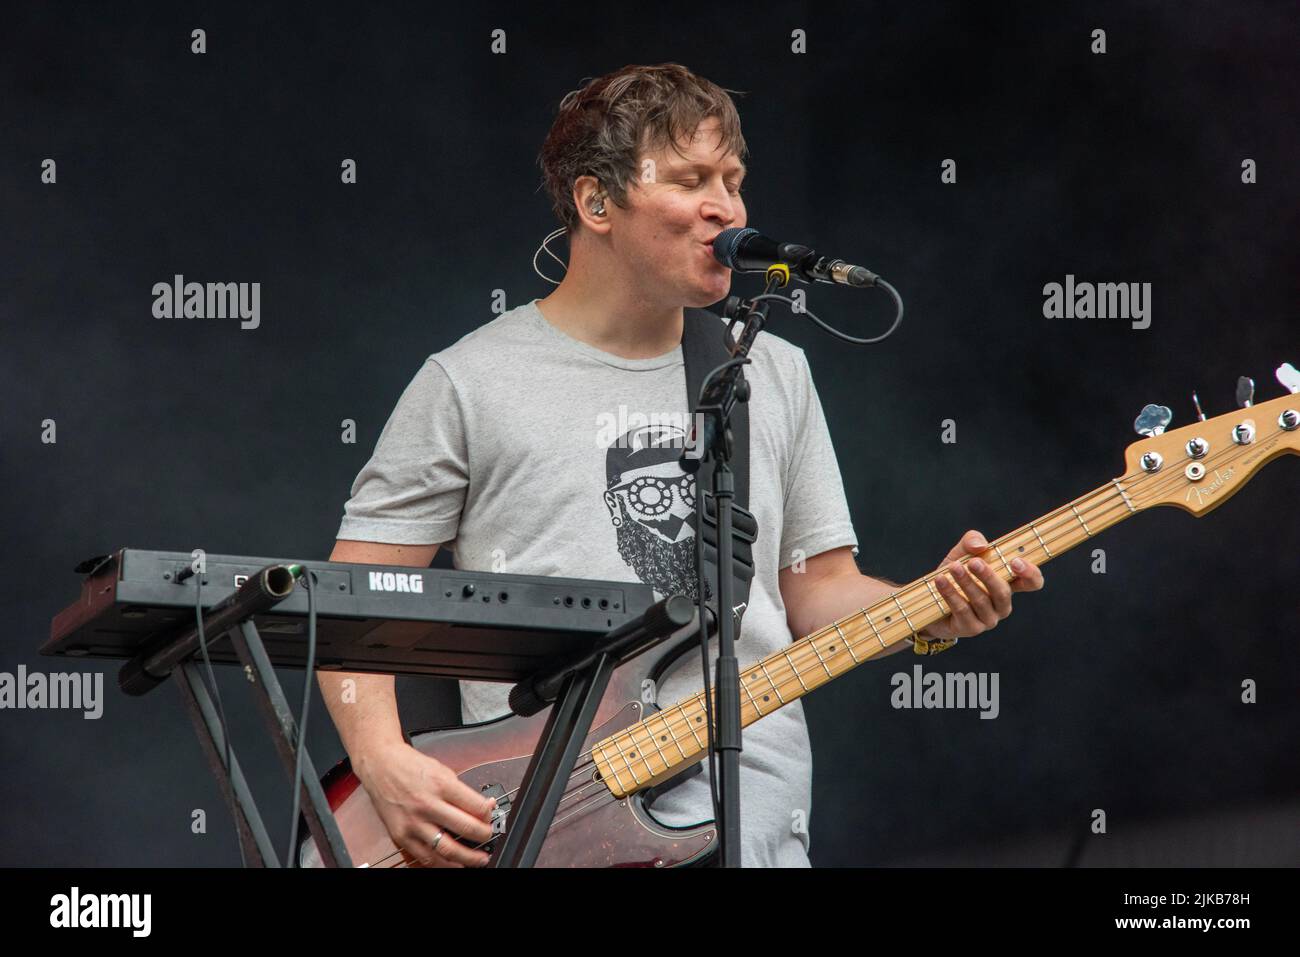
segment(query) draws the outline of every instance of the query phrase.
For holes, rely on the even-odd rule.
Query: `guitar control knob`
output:
[[[1193,459],[1199,459],[1204,457],[1209,451],[1209,443],[1204,439],[1200,437],[1196,437],[1186,442],[1186,451],[1188,456]]]
[[[1252,442],[1255,436],[1255,428],[1252,422],[1243,422],[1234,427],[1233,432],[1233,438],[1235,443],[1239,445],[1246,445]]]
[[[472,581],[464,585],[462,589],[462,595],[467,598],[473,596],[476,590],[476,586]]]
[[[1142,455],[1140,462],[1142,469],[1149,473],[1153,473],[1159,470],[1163,463],[1163,458],[1158,452],[1148,451]]]
[[[1286,409],[1279,416],[1278,422],[1281,428],[1287,431],[1294,431],[1300,424],[1300,413],[1293,409]]]

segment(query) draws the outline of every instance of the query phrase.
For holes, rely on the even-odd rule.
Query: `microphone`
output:
[[[809,282],[818,281],[858,287],[875,286],[880,277],[865,268],[827,257],[804,245],[777,242],[761,234],[755,228],[726,228],[712,241],[714,256],[721,263],[736,272],[762,272],[775,263],[784,263],[800,278]]]

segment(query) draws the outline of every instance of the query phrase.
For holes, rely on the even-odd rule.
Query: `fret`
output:
[[[664,765],[666,771],[670,765],[670,763],[667,758],[659,747],[655,736],[651,730],[643,725],[643,729],[648,733],[648,738],[655,749]],[[644,751],[644,747],[641,749]]]
[[[623,750],[622,746],[615,741],[615,747],[631,774],[635,782],[638,786],[642,783],[636,773]],[[633,744],[635,747],[635,742],[633,739]]]
[[[912,624],[906,612],[896,594],[891,596],[901,612],[908,627],[912,632],[914,637],[917,633],[917,629]]]
[[[801,676],[797,667],[791,658],[788,651],[782,651],[784,656],[795,676],[806,694],[809,690]]]
[[[691,731],[697,745],[700,750],[706,749],[706,743],[701,741],[694,727],[695,723],[691,719],[690,715],[687,714],[683,705],[679,705],[678,710],[682,712],[683,716],[686,720],[688,727]]]
[[[1136,512],[1135,508],[1127,495],[1119,484],[1118,481],[1113,479],[1112,482],[1122,497],[1131,512]]]
[[[996,543],[992,543],[992,546],[1004,564],[1004,570],[1010,572],[1011,570],[1009,563],[999,547]]]
[[[762,661],[760,661],[759,666],[776,695],[780,704],[784,704],[785,701],[779,689],[771,677]]]
[[[746,686],[743,676],[740,680],[740,685],[741,685],[758,715],[761,717],[765,714],[752,694]]]
[[[1071,508],[1074,513],[1076,518],[1080,523],[1087,535],[1091,538],[1092,534],[1088,526],[1081,516],[1077,509],[1073,504]]]
[[[1034,523],[1030,523],[1030,527],[1034,535],[1043,549],[1048,558],[1052,558],[1053,557],[1051,552],[1042,538],[1039,534]]]
[[[947,616],[948,612],[945,609],[930,579],[926,578],[924,581],[930,593],[942,615]]]
[[[687,754],[681,746],[672,728],[671,722],[661,715],[660,720],[666,730],[681,754],[683,759],[687,758]]]
[[[865,609],[860,609],[864,618],[872,629],[875,634],[882,649],[887,649],[887,645],[884,641],[875,625],[874,625]]]
[[[836,676],[830,670],[816,645],[815,639],[809,638],[808,641],[822,666],[828,675],[828,679],[832,679]]]
[[[855,665],[860,663],[852,649],[851,643],[846,637],[837,621],[834,627],[839,635],[844,646],[848,652]]]

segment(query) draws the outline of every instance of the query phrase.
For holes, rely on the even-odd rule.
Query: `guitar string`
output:
[[[1128,504],[1115,503],[1111,498],[1100,504],[1094,498],[1094,503],[1075,516],[1072,507],[1073,503],[1068,504],[1004,536],[1000,540],[1021,536],[1027,531],[1032,535],[1031,525],[1037,529],[1039,537],[1043,537],[1044,541],[1048,543],[1058,543],[1064,536],[1055,533],[1064,528],[1075,529],[1075,523],[1085,516],[1097,521],[1100,512],[1103,518],[1108,518],[1115,514],[1124,514],[1129,512]],[[784,687],[790,680],[808,672],[818,672],[819,667],[823,662],[816,650],[809,646],[797,648],[793,653],[778,653],[772,657],[777,659],[776,667],[783,673],[788,670],[791,675],[778,681],[773,681],[774,686]],[[1152,479],[1158,478],[1162,486],[1172,487],[1178,484],[1180,477],[1169,472],[1159,477],[1149,473],[1143,473],[1131,478],[1132,486],[1125,491],[1136,492]],[[927,588],[927,593],[920,596],[919,600],[912,600],[912,596],[906,596],[905,601],[900,603],[906,612],[915,612],[921,609],[928,609],[934,602],[933,595],[929,593]],[[644,755],[645,749],[643,743],[638,740],[633,732],[635,725],[602,739],[602,741],[612,737],[627,736],[631,738],[633,744],[642,749]],[[933,573],[905,587],[913,588],[917,585],[924,584],[933,581],[947,573],[947,565]],[[836,627],[832,624],[807,635],[806,639],[814,640],[824,637],[828,637]],[[647,718],[637,724],[645,724],[654,719],[666,721],[665,715],[672,710],[676,710],[680,706],[674,706]],[[800,657],[804,660],[796,668],[780,661],[788,656],[793,657]],[[1205,460],[1207,464],[1233,452],[1234,446]],[[1048,525],[1049,520],[1056,517],[1064,518],[1063,522]],[[699,695],[687,700],[688,703],[703,702]],[[898,627],[892,622],[888,625],[884,626],[886,631]],[[863,642],[860,640],[847,642],[855,647]],[[584,752],[582,756],[594,755],[595,747],[590,751]],[[680,726],[680,720],[677,726],[669,723],[670,732]],[[1094,537],[1092,532],[1085,530],[1085,538]],[[649,762],[636,759],[647,765],[647,769],[651,770]],[[1009,563],[1005,563],[1003,568],[1009,571]],[[1142,490],[1148,494],[1155,490],[1147,489]],[[689,718],[684,723],[688,728],[690,724]],[[895,644],[897,639],[892,639],[888,644]],[[660,750],[652,741],[651,747]],[[1117,481],[1130,480],[1128,476]],[[506,796],[512,795],[516,791],[510,791]],[[1071,510],[1070,514],[1066,515],[1067,508]],[[772,712],[760,712],[760,717],[764,714]],[[651,740],[653,736],[649,735],[646,740]],[[1267,441],[1272,435],[1266,437],[1263,441]],[[1103,486],[1097,492],[1108,487]],[[793,644],[802,644],[802,640]],[[870,642],[870,635],[865,640]],[[1043,527],[1037,528],[1041,522]],[[757,712],[757,704],[753,703]],[[1241,449],[1249,448],[1242,445]],[[989,565],[995,565],[990,560]],[[1167,481],[1170,477],[1174,481]],[[1044,549],[1045,553],[1051,549]],[[910,632],[910,628],[903,629]]]
[[[548,830],[548,836],[563,823],[588,811],[597,810],[595,806],[585,808],[575,807],[587,801],[598,800],[603,796],[613,800],[627,800],[627,798],[616,799],[606,788],[601,791],[581,798],[572,803],[568,809],[570,813],[560,818],[553,820]],[[399,861],[387,867],[407,867],[425,863],[432,858],[420,858],[409,861]],[[372,868],[381,863],[402,854],[401,848],[370,865]],[[489,841],[482,844],[474,845],[471,849],[482,849]]]
[[[1230,459],[1234,460],[1244,453],[1250,450],[1250,446],[1229,446],[1224,452],[1219,453],[1204,460],[1206,465],[1214,461],[1223,459],[1226,455]],[[770,681],[774,688],[778,690],[778,698],[780,699],[779,689],[790,683],[791,680],[798,680],[805,691],[812,690],[816,690],[806,688],[801,679],[801,669],[794,667],[790,667],[790,676],[782,677],[780,681]],[[1135,510],[1129,508],[1127,502],[1122,510],[1116,505],[1108,504],[1104,506],[1095,507],[1087,509],[1085,513],[1093,516],[1096,521],[1095,513],[1099,510],[1107,514],[1108,518],[1111,511],[1123,515],[1126,511],[1131,515]],[[1169,472],[1159,478],[1158,484],[1162,490],[1175,486],[1180,483],[1176,472]],[[1008,539],[1017,534],[1023,534],[1023,529],[1032,526],[1036,526],[1040,520],[1044,522],[1054,515],[1063,515],[1065,508],[1058,509],[1039,520],[1033,522],[1026,526],[1022,526],[1022,529],[1015,532],[1009,533],[1005,536],[1002,536],[1003,539]],[[1135,478],[1129,491],[1136,491],[1140,485],[1150,484],[1150,479],[1157,478],[1153,473],[1145,473]],[[871,638],[868,634],[855,639],[847,639],[847,636],[842,636],[845,645],[851,647],[857,644],[870,643]],[[570,819],[578,814],[583,813],[588,810],[596,810],[597,806],[574,811],[564,817],[553,822],[552,828]],[[829,634],[830,628],[826,628],[807,637],[814,640],[818,637]],[[692,703],[697,705],[702,700],[699,693],[693,699],[689,699],[689,702],[684,702],[675,708],[681,709],[686,703]],[[637,745],[637,741],[633,729],[626,729],[620,734],[626,734],[631,737],[633,745]],[[601,782],[590,782],[577,789],[578,793]],[[642,759],[638,759],[640,763],[645,764],[647,770],[652,774],[654,773],[648,760]],[[1049,534],[1048,538],[1043,541],[1049,540],[1054,542],[1059,540],[1063,536]],[[1267,441],[1275,436],[1280,435],[1283,430],[1279,430],[1259,441]],[[1062,527],[1061,523],[1047,528],[1047,531],[1051,532]],[[589,798],[580,798],[578,801],[570,803],[570,808],[573,808],[575,804],[580,804]],[[755,720],[762,717],[771,712],[759,712]],[[609,799],[612,800],[616,799],[616,796],[606,790],[604,793],[609,793]],[[1046,554],[1051,551],[1044,545],[1043,549],[1048,558],[1052,557]],[[818,662],[824,665],[824,660],[817,654]],[[894,644],[899,639],[895,638],[891,638],[889,644]],[[1085,527],[1085,537],[1092,537],[1091,532],[1090,534]],[[616,734],[601,740],[609,740],[610,737],[619,737],[620,733]],[[1067,520],[1064,525],[1072,527],[1072,523]],[[1128,477],[1126,476],[1116,481],[1124,482]],[[921,605],[928,605],[929,601],[922,600]],[[828,677],[828,681],[834,677],[838,677],[838,675]],[[800,697],[802,694],[796,693],[795,698]],[[624,756],[620,747],[620,756]],[[1071,507],[1073,503],[1064,507],[1066,508]],[[815,671],[816,664],[811,666]],[[1146,489],[1148,493],[1154,490]],[[890,627],[897,627],[895,626],[887,626],[887,630]],[[858,659],[854,659],[856,665]],[[755,703],[755,709],[757,712],[757,706]],[[588,755],[594,752],[587,752]],[[1092,493],[1096,496],[1097,492]],[[1223,462],[1219,464],[1227,464]],[[1077,535],[1077,532],[1072,533]],[[801,652],[805,649],[800,649]],[[389,857],[394,856],[389,854]],[[1082,522],[1080,524],[1087,524]],[[624,755],[626,764],[626,757]],[[481,847],[484,845],[477,845]],[[647,721],[650,719],[644,719]],[[515,793],[513,791],[509,793]],[[607,800],[605,803],[609,803]],[[664,763],[667,764],[666,760]],[[386,860],[387,858],[382,859]]]
[[[1066,536],[1054,533],[1065,528],[1071,530],[1068,534],[1077,534],[1075,523],[1086,524],[1085,516],[1096,521],[1100,518],[1104,520],[1119,515],[1131,514],[1137,509],[1130,509],[1127,502],[1120,504],[1109,498],[1101,502],[1099,494],[1108,487],[1103,486],[1093,492],[1093,502],[1076,515],[1072,502],[1001,537],[998,541],[1004,541],[1027,534],[1036,536],[1031,541],[1039,547],[1044,543],[1057,543]],[[836,630],[837,622],[811,633],[793,644],[797,646],[793,652],[778,652],[769,657],[774,660],[774,667],[782,674],[789,670],[790,677],[785,677],[778,681],[772,680],[773,686],[783,687],[793,678],[797,679],[802,675],[808,673],[820,674],[820,667],[824,662],[811,643],[821,638],[828,637]],[[1124,491],[1149,495],[1154,492],[1162,492],[1180,485],[1184,477],[1179,473],[1168,472],[1158,476],[1153,473],[1144,473],[1131,478],[1131,486]],[[924,593],[917,591],[918,599],[914,601],[912,595],[903,596],[896,592],[889,597],[898,597],[902,600],[898,603],[905,613],[904,618],[911,617],[907,614],[930,608],[934,603],[934,596],[927,587]],[[1280,434],[1280,430],[1245,446],[1231,446],[1221,452],[1202,460],[1204,464],[1211,464],[1216,462],[1221,465],[1228,464],[1221,460],[1226,456],[1234,459],[1242,453],[1250,450],[1252,446],[1267,441]],[[915,590],[916,586],[927,584],[946,574],[947,565],[902,588]],[[643,756],[646,752],[643,743],[638,740],[634,732],[637,726],[633,725],[602,740],[625,736],[630,738],[632,744],[641,748]],[[683,705],[702,702],[702,697],[698,694],[692,698],[668,710],[683,710]],[[793,667],[782,660],[797,656],[803,659],[801,666]],[[653,773],[649,760],[643,757],[635,759]],[[867,636],[863,639],[847,643],[855,646],[863,640],[870,642],[872,636]],[[1057,516],[1065,521],[1049,525],[1048,521]],[[1089,530],[1084,529],[1084,540],[1096,535]],[[660,712],[653,717],[666,722],[665,712]],[[1153,479],[1160,489],[1145,488]],[[884,627],[884,632],[899,626],[892,622]],[[1051,559],[1050,548],[1043,548],[1046,558]],[[651,747],[659,750],[652,740],[653,734],[645,739],[651,741]],[[644,725],[653,719],[648,717],[637,724]],[[898,639],[893,637],[887,644],[891,645],[896,643]],[[1126,476],[1115,481],[1122,483],[1130,478]],[[768,658],[754,664],[766,665]],[[619,757],[628,757],[619,748]],[[903,633],[911,632],[910,628],[904,626]],[[1009,563],[1005,563],[1003,567],[1010,572]],[[755,710],[759,711],[757,704],[751,700]],[[877,603],[882,606],[889,598]],[[760,717],[772,711],[758,713]],[[875,623],[872,619],[867,618],[869,624]],[[990,565],[996,567],[993,562],[986,559]],[[669,723],[670,734],[674,726]],[[690,724],[689,718],[685,723],[689,728]],[[845,618],[859,617],[856,615],[850,615]],[[961,564],[966,564],[966,560],[962,560]],[[1067,516],[1066,509],[1071,510]],[[1041,522],[1043,527],[1037,528]],[[808,644],[804,645],[806,639]]]
[[[1173,487],[1181,483],[1179,473],[1171,471],[1166,473],[1162,476],[1158,476],[1153,473],[1145,473],[1133,477],[1131,487],[1127,490],[1136,492],[1140,486],[1150,484],[1151,480],[1155,479],[1162,490]],[[789,672],[788,676],[784,676],[778,680],[771,679],[770,673],[766,674],[769,678],[769,682],[778,694],[778,700],[782,698],[780,691],[785,685],[789,684],[792,680],[799,681],[801,686],[805,690],[816,690],[814,689],[807,689],[802,682],[801,677],[805,669],[790,665],[778,665],[781,670],[778,674],[784,674],[785,670]],[[1229,446],[1224,451],[1211,456],[1203,460],[1203,464],[1208,464],[1222,459],[1226,456],[1234,459],[1238,457],[1243,453],[1251,450],[1251,445],[1258,446],[1259,443],[1267,441],[1280,434],[1284,431],[1280,429],[1273,433],[1258,440],[1250,445],[1242,446]],[[1113,504],[1113,500],[1107,499],[1106,504],[1102,505],[1096,505],[1086,508],[1082,514],[1086,514],[1092,517],[1096,520],[1096,513],[1099,511],[1105,513],[1108,518],[1109,514],[1113,512],[1122,515],[1126,513],[1133,514],[1126,503],[1123,508]],[[1024,530],[1037,526],[1040,521],[1045,524],[1050,518],[1058,516],[1064,517],[1064,510],[1072,507],[1073,502],[1049,513],[1041,518],[1034,521],[1002,537],[1002,539],[1009,539],[1014,536],[1023,534]],[[800,648],[797,653],[805,658],[809,666],[809,670],[815,671],[818,664],[825,664],[824,660],[816,652],[814,648],[812,658],[807,654],[808,648]],[[635,733],[635,725],[607,737],[601,740],[606,741],[612,738],[617,738],[621,736],[629,736],[634,746],[641,747],[644,755],[644,746],[638,742]],[[1049,534],[1044,542],[1049,541],[1056,542],[1060,540],[1062,536],[1050,533],[1057,529],[1068,526],[1072,529],[1074,524],[1067,517],[1066,522],[1044,527]],[[686,716],[684,709],[686,705],[693,704],[699,707],[702,700],[701,693],[668,710],[681,710],[686,718],[686,723],[689,727],[689,717]],[[592,787],[603,784],[603,781],[591,781],[582,785],[575,790],[566,791],[562,796],[562,800],[566,797],[570,797]],[[849,647],[864,643],[870,643],[872,636],[868,635],[849,640],[845,636],[844,644]],[[834,625],[833,625],[806,636],[811,641],[824,636],[828,636]],[[646,770],[653,775],[654,773],[652,766],[647,758],[637,758],[637,762],[645,765]],[[928,607],[934,599],[932,597],[922,598],[918,604],[923,607]],[[659,712],[654,716],[662,721],[668,721],[670,732],[672,725],[670,720],[663,716],[668,712]],[[556,825],[574,815],[571,814],[554,822],[552,826]],[[771,713],[771,711],[763,712],[759,711],[755,720]],[[628,755],[624,754],[621,748],[618,748],[619,754],[623,758],[626,764]],[[896,638],[891,638],[888,644],[895,644],[902,636],[901,634]],[[1115,481],[1122,483],[1127,480],[1129,480],[1129,476],[1125,476]],[[585,752],[583,757],[594,755],[594,747],[591,751]],[[887,631],[898,626],[892,624],[885,627]],[[772,657],[783,658],[788,658],[788,655],[783,654]],[[1095,497],[1099,491],[1107,486],[1102,486],[1100,490],[1096,490],[1092,493]],[[638,724],[644,724],[650,720],[648,717]],[[647,740],[653,740],[653,735],[648,733]],[[661,760],[667,766],[671,766],[663,759],[661,751]],[[1092,537],[1085,528],[1085,537]],[[784,702],[771,710],[773,711],[778,710]],[[757,704],[751,700],[757,712],[758,711]],[[516,788],[507,794],[514,794],[518,789]],[[617,797],[610,792],[611,800]],[[1051,550],[1043,547],[1045,554]],[[586,798],[580,798],[577,803],[581,803]],[[795,698],[801,697],[801,693],[796,693]],[[1148,493],[1155,491],[1150,489],[1144,489]],[[934,580],[928,576],[925,581]],[[943,574],[943,570],[938,570],[938,574]],[[577,776],[571,775],[570,780]],[[659,750],[656,745],[651,745]],[[1039,538],[1042,538],[1040,530]],[[912,583],[911,587],[918,583]],[[481,847],[485,845],[477,845],[477,847]],[[907,627],[906,631],[912,630]],[[1221,461],[1220,464],[1227,464]],[[571,802],[570,807],[574,807]],[[813,661],[815,656],[816,662]],[[832,679],[828,677],[828,681]],[[830,652],[834,654],[837,652]]]
[[[773,688],[777,693],[779,702],[782,697],[779,691],[793,680],[799,682],[804,691],[815,690],[807,688],[802,681],[802,675],[805,670],[816,671],[818,664],[824,666],[825,662],[813,647],[813,656],[807,654],[808,648],[797,649],[798,654],[804,658],[809,666],[808,670],[798,666],[784,664],[777,666],[781,669],[778,673],[784,675],[786,670],[790,673],[779,680],[772,679],[770,673],[764,672]],[[1073,530],[1073,522],[1067,517],[1065,522],[1047,526],[1045,522],[1056,516],[1064,517],[1065,508],[1072,508],[1074,503],[1070,503],[1033,522],[1026,525],[1017,530],[1002,537],[1002,539],[1009,539],[1014,536],[1023,534],[1024,530],[1032,527],[1036,528],[1039,522],[1044,522],[1045,529],[1049,534],[1043,542],[1050,541],[1055,542],[1060,540],[1063,536],[1050,533],[1067,526]],[[1174,487],[1181,482],[1178,473],[1170,471],[1162,476],[1157,476],[1153,473],[1144,473],[1133,478],[1129,491],[1137,491],[1139,487],[1150,483],[1151,479],[1158,479],[1158,483],[1162,489]],[[1096,520],[1096,513],[1101,510],[1108,518],[1110,513],[1116,513],[1122,515],[1126,513],[1133,514],[1127,503],[1122,508],[1115,504],[1112,499],[1107,499],[1104,505],[1094,505],[1085,509],[1080,515],[1085,514],[1092,516]],[[1207,465],[1226,456],[1234,459],[1244,452],[1250,450],[1250,446],[1234,446],[1227,447],[1224,451],[1202,460]],[[635,733],[635,725],[609,736],[601,741],[624,736],[630,737],[632,744],[636,747],[641,747],[644,756],[644,745],[638,742]],[[843,644],[850,648],[864,642],[870,644],[871,638],[870,634],[854,639],[849,639],[844,635]],[[604,783],[600,781],[592,781],[586,783],[574,790],[567,791],[562,797],[571,797],[591,787]],[[691,703],[698,707],[703,698],[698,694],[670,710],[682,710],[685,718],[684,706]],[[811,641],[824,636],[828,636],[833,625],[813,633],[806,637]],[[643,757],[636,759],[638,763],[643,764],[652,777],[655,772],[648,758]],[[928,607],[934,599],[931,595],[921,599],[918,604],[923,607]],[[758,710],[757,703],[750,699],[757,713],[755,720],[771,713],[771,711],[763,712]],[[1282,430],[1277,431],[1252,444],[1256,445],[1260,442],[1267,441],[1275,436],[1280,435]],[[619,747],[619,755],[624,758],[624,762],[629,764],[629,771],[631,771],[630,764],[627,760],[628,755]],[[554,822],[554,826],[574,815],[571,814]],[[789,658],[789,654],[773,655],[774,658]],[[1050,558],[1050,549],[1043,547],[1046,556]],[[666,765],[665,770],[669,767],[668,761],[664,760],[661,753],[661,761]],[[1085,528],[1085,538],[1094,536]],[[772,711],[778,710],[785,702],[781,701]],[[889,645],[895,644],[899,638],[891,638]],[[655,715],[665,722],[669,720],[661,717],[664,712]],[[1126,476],[1116,481],[1122,482],[1130,478]],[[652,741],[654,735],[648,734],[646,739]],[[585,753],[584,756],[594,754],[594,750]],[[651,719],[647,718],[638,724],[644,724]],[[892,625],[886,626],[886,630],[898,626]],[[1100,489],[1090,493],[1096,496]],[[827,681],[839,675],[828,676]],[[580,798],[577,803],[581,803],[586,798]],[[801,693],[796,693],[795,698],[801,697]],[[652,743],[652,747],[659,751],[657,746]],[[944,574],[943,570],[938,570],[938,574]],[[1149,493],[1154,490],[1146,489],[1145,491]],[[514,794],[517,789],[507,793]],[[1041,529],[1038,537],[1042,538]],[[934,579],[927,577],[926,581]],[[689,727],[689,717],[686,722]],[[611,798],[617,797],[611,793]],[[1077,534],[1077,530],[1070,533]],[[831,654],[838,653],[831,650]],[[668,726],[671,730],[671,721]],[[918,583],[912,583],[911,587]],[[911,631],[908,627],[905,631]],[[577,775],[571,775],[571,779]],[[1106,485],[1100,488],[1105,489]],[[571,802],[570,807],[574,807]],[[898,637],[902,637],[901,633]],[[635,750],[631,754],[635,754]],[[481,847],[485,845],[477,845]]]
[[[562,793],[556,809],[557,814],[566,800],[572,798],[591,787],[604,784],[599,780],[586,782],[575,789],[571,787]],[[588,795],[573,800],[565,810],[572,811],[574,807],[593,797],[599,797],[602,793],[613,797],[612,792],[603,787],[594,794]],[[568,780],[570,784],[579,776],[579,769],[587,765],[593,765],[595,761],[589,760],[585,762],[579,761],[571,773]],[[383,857],[378,859],[369,865],[374,867],[393,857],[401,855],[403,851],[399,848]],[[575,815],[571,813],[565,817],[553,820],[548,832]],[[473,845],[469,845],[470,849],[478,850],[495,840],[499,835],[494,834],[488,841]],[[399,862],[391,866],[411,866],[407,863]],[[507,793],[512,795],[520,789],[516,788]],[[415,863],[430,860],[424,857]],[[584,772],[581,777],[586,777]],[[580,759],[585,756],[579,755]]]
[[[1103,518],[1108,518],[1113,513],[1122,515],[1126,513],[1133,514],[1127,503],[1120,505],[1107,498],[1103,503],[1097,503],[1100,493],[1107,487],[1103,485],[1089,494],[1094,495],[1094,503],[1087,506],[1077,517],[1074,513],[1073,502],[1060,507],[1029,523],[999,538],[999,542],[1024,534],[1027,530],[1032,535],[1037,530],[1037,538],[1042,538],[1043,542],[1059,542],[1065,535],[1053,534],[1056,530],[1066,528],[1075,529],[1075,521],[1080,521],[1080,516],[1088,516],[1097,521],[1099,511]],[[790,663],[775,665],[780,669],[777,674],[789,674],[777,680],[768,673],[769,683],[777,693],[779,704],[770,711],[759,712],[755,720],[769,714],[783,706],[780,690],[793,681],[799,681],[801,689],[792,701],[802,696],[803,688],[802,675],[807,672],[816,671],[819,665],[824,665],[825,661],[811,645],[812,641],[829,635],[835,628],[835,623],[810,634],[794,644],[800,645],[807,638],[810,645],[796,649],[795,657],[802,657],[807,665],[806,669],[801,665]],[[1126,475],[1115,480],[1110,484],[1118,483],[1121,488],[1126,481],[1131,483],[1125,492],[1138,492],[1140,488],[1144,493],[1163,492],[1180,484],[1186,478],[1179,472],[1173,470],[1161,474],[1144,472],[1130,476]],[[603,738],[601,742],[624,736],[630,737],[633,745],[642,749],[644,755],[644,745],[637,740],[635,733],[636,725],[643,725],[655,719],[665,723],[670,733],[678,719],[670,719],[665,716],[675,710],[682,712],[682,718],[679,723],[684,723],[689,729],[691,722],[684,709],[688,705],[702,706],[702,692],[670,708],[644,719],[636,724]],[[1276,432],[1258,438],[1250,444],[1241,446],[1233,445],[1200,461],[1206,465],[1216,462],[1221,465],[1228,463],[1221,461],[1225,456],[1234,459],[1258,446],[1262,443],[1282,434],[1283,430],[1279,428]],[[608,793],[611,800],[623,800],[609,791],[603,779],[587,781],[575,788],[570,788],[561,794],[561,807],[566,799],[574,798],[589,788],[600,786]],[[579,776],[577,772],[579,767],[595,764],[594,752],[600,741],[590,750],[582,753],[579,757],[592,759],[575,766],[575,770],[568,779],[572,781]],[[914,611],[929,607],[934,603],[933,596],[926,594],[909,609],[909,605],[900,603],[904,609]],[[875,635],[866,635],[851,639],[845,636],[842,642],[848,649],[871,641]],[[945,574],[946,564],[943,569],[938,569],[933,573],[903,587],[912,588],[919,584],[928,583]],[[892,646],[903,637],[904,633],[912,631],[905,624],[907,616],[905,614],[903,631],[896,637],[889,640],[886,646]],[[654,773],[648,757],[636,758],[637,763],[644,764],[647,771]],[[1051,525],[1045,523],[1056,517],[1065,518],[1063,522]],[[588,797],[578,797],[576,802],[571,801],[567,810],[572,809],[575,803],[580,804]],[[556,826],[574,815],[570,814],[553,822],[552,827]],[[374,862],[378,864],[402,852],[398,851]],[[898,628],[898,623],[891,623],[883,629],[887,631]],[[1148,489],[1143,487],[1155,481],[1159,489]],[[651,741],[654,748],[658,751],[658,746],[653,743],[653,734],[647,733],[647,740]],[[781,654],[777,653],[776,658],[791,658],[789,653]],[[619,755],[627,763],[627,755],[619,748]],[[510,796],[518,792],[518,787],[508,792],[503,796]],[[477,850],[491,841],[474,846]],[[1085,530],[1085,539],[1093,536]],[[660,760],[669,766],[667,761],[661,755]],[[595,808],[589,808],[575,813],[582,813]],[[869,659],[855,659],[855,664],[859,662]],[[685,756],[682,761],[689,760],[691,756]],[[1009,571],[1009,566],[1004,563],[1004,569]],[[960,563],[964,564],[970,559],[963,559]],[[751,700],[757,713],[757,704]],[[1069,517],[1065,514],[1067,510],[1071,511]],[[1045,555],[1050,549],[1043,548]],[[1044,527],[1038,529],[1040,522]],[[825,679],[830,680],[838,674]],[[832,651],[832,655],[841,653]],[[581,777],[586,777],[585,770]],[[703,752],[696,751],[697,756]],[[1076,530],[1069,534],[1077,534]]]

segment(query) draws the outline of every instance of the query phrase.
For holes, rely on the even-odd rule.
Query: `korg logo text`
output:
[[[369,572],[369,590],[376,591],[423,593],[422,575],[418,574],[383,572]]]

